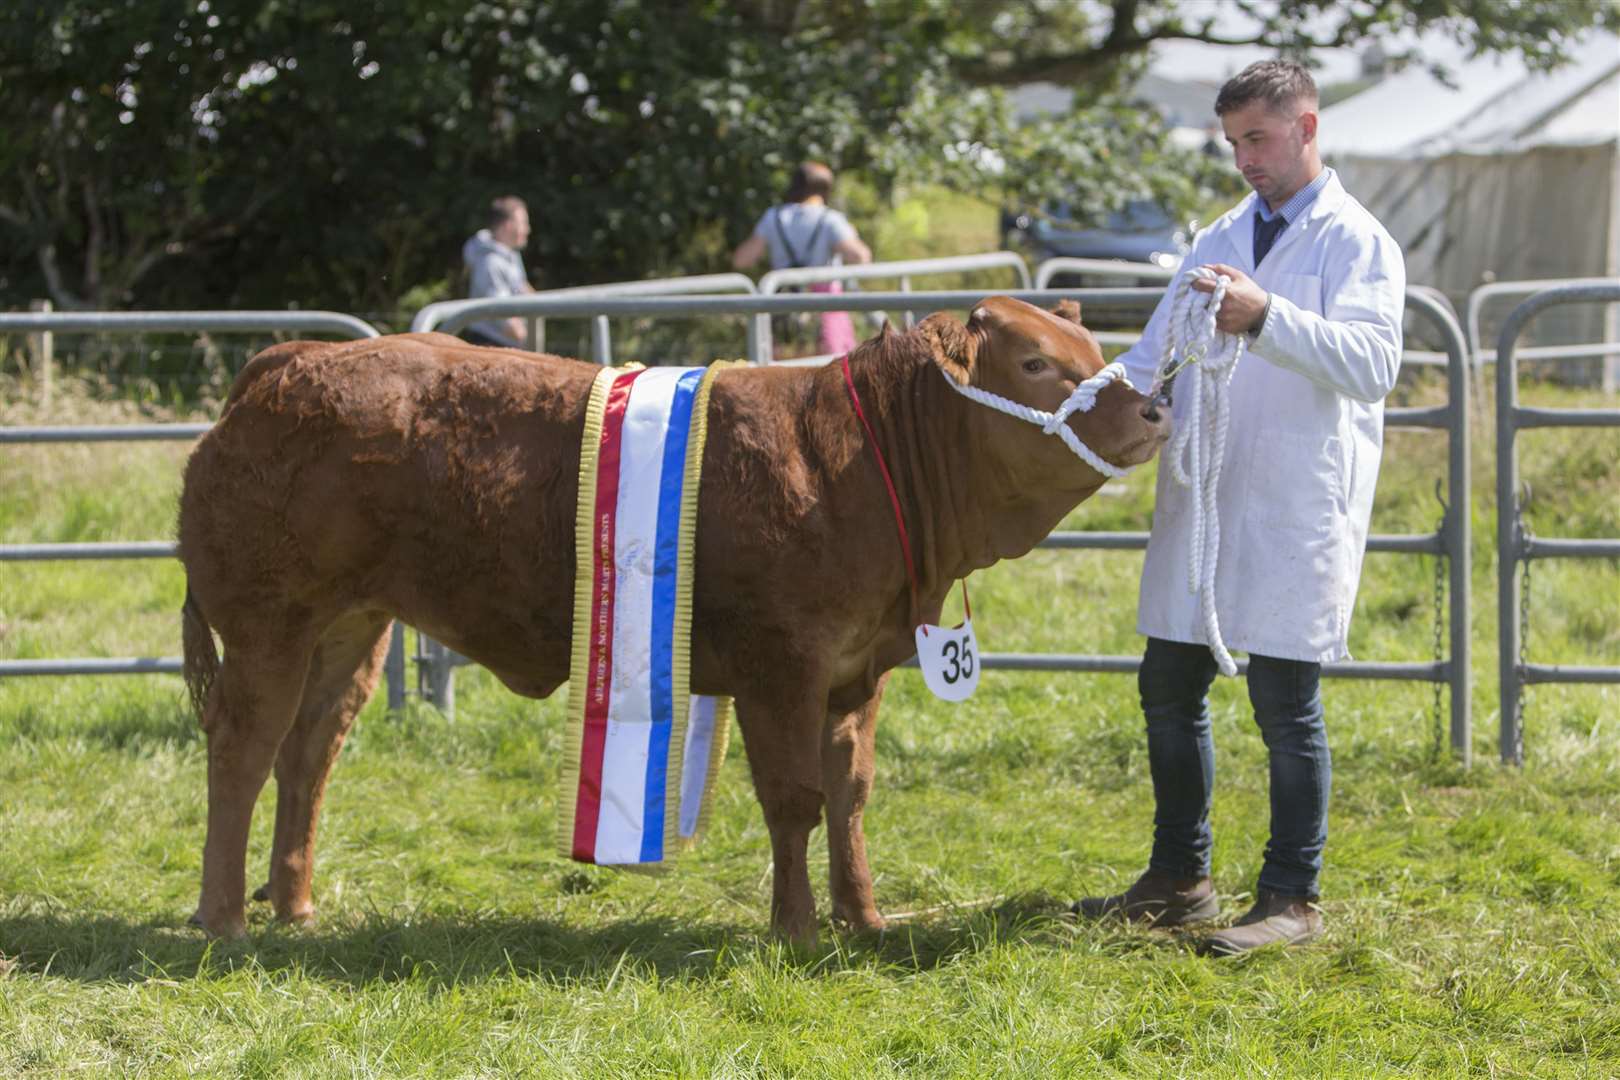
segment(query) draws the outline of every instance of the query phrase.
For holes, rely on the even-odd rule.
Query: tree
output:
[[[1113,85],[1156,42],[1189,41],[1221,46],[1264,46],[1307,59],[1314,50],[1379,44],[1393,65],[1423,60],[1414,32],[1436,30],[1479,53],[1518,51],[1534,70],[1557,67],[1573,40],[1592,28],[1620,29],[1620,11],[1611,0],[1515,0],[1511,3],[1447,0],[1224,0],[977,0],[967,5],[941,0],[744,0],[738,6],[749,24],[778,34],[794,34],[810,26],[836,26],[851,34],[864,33],[868,26],[903,20],[928,29],[946,52],[951,73],[966,85],[1017,85],[1037,80],[1101,88]]]
[[[211,9],[209,2],[133,1],[16,7],[0,18],[0,99],[14,115],[48,119],[10,128],[0,148],[0,216],[38,265],[37,276],[10,265],[8,276],[41,282],[60,306],[211,306],[327,302],[353,308],[391,298],[385,282],[394,272],[418,273],[427,247],[437,242],[432,220],[455,197],[463,172],[460,131],[489,123],[473,114],[478,77],[500,67],[493,39],[458,26],[449,4],[393,3],[271,3]],[[381,82],[376,52],[421,57]],[[450,64],[438,64],[434,47],[441,35],[464,47]],[[352,20],[363,12],[377,24],[361,33]]]
[[[45,119],[9,128],[0,149],[0,222],[6,229],[5,278],[13,288],[45,289],[61,306],[311,304],[358,309],[384,307],[413,283],[443,275],[491,196],[511,191],[529,196],[539,220],[533,261],[550,282],[569,283],[674,266],[704,229],[733,232],[800,152],[847,160],[869,124],[888,126],[908,102],[918,65],[869,41],[838,46],[861,76],[851,80],[823,67],[829,54],[809,32],[784,54],[781,42],[748,31],[724,3],[560,2],[540,7],[417,0],[279,2],[221,7],[170,0],[66,0],[53,10],[23,5],[0,13],[0,102],[11,115]]]
[[[1537,64],[1556,62],[1560,43],[1583,28],[1617,23],[1605,0],[1524,0],[1512,6],[1450,0],[1269,4],[1232,0],[1254,16],[1251,31],[1222,37],[1201,1],[978,0],[557,0],[536,4],[434,0],[275,0],[225,5],[213,0],[61,0],[0,10],[0,109],[21,120],[0,129],[0,289],[14,301],[44,292],[64,307],[320,306],[355,311],[388,310],[406,290],[454,272],[460,245],[493,195],[525,195],[537,220],[529,264],[549,286],[708,269],[776,196],[788,168],[807,155],[863,174],[885,194],[920,179],[1032,201],[1059,195],[1093,215],[1140,196],[1186,205],[1198,201],[1211,164],[1169,149],[1156,118],[1132,107],[1124,92],[1154,42],[1173,38],[1265,44],[1302,55],[1317,45],[1391,40],[1396,30],[1438,25],[1484,50],[1518,49]],[[1001,87],[1044,77],[1077,87],[1074,114],[1023,128],[1011,123]]]

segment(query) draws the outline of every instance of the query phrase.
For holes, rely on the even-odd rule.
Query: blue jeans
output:
[[[1247,679],[1250,701],[1270,758],[1270,836],[1258,882],[1259,888],[1291,897],[1317,897],[1325,838],[1332,767],[1319,688],[1320,664],[1250,655]],[[1180,878],[1208,876],[1211,866],[1212,831],[1209,818],[1214,778],[1214,750],[1206,695],[1218,670],[1208,647],[1149,638],[1139,673],[1139,690],[1148,734],[1149,760],[1156,806],[1151,869]]]

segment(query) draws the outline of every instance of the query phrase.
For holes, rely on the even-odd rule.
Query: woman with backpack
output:
[[[826,205],[834,184],[834,174],[828,166],[809,160],[796,167],[783,202],[764,212],[749,238],[736,248],[731,259],[737,269],[747,269],[768,252],[772,269],[867,263],[871,261],[871,252],[844,214]],[[823,354],[843,354],[854,348],[856,342],[853,323],[848,312],[822,312],[818,319],[817,350]],[[841,282],[833,281],[808,285],[811,292],[841,293]]]

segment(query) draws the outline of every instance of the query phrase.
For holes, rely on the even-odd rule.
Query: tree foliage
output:
[[[1040,80],[1094,87],[1116,85],[1122,72],[1156,42],[1187,41],[1219,46],[1259,46],[1306,58],[1315,50],[1379,43],[1387,59],[1397,65],[1424,59],[1414,32],[1438,32],[1478,53],[1516,51],[1536,70],[1556,67],[1577,37],[1593,27],[1620,28],[1620,9],[1610,0],[1221,0],[973,0],[968,5],[945,0],[743,0],[739,5],[750,23],[785,35],[813,25],[844,27],[859,34],[873,18],[910,16],[924,24],[948,23],[950,29],[936,36],[954,76],[967,85],[1016,85]]]
[[[1202,3],[1167,0],[979,0],[558,0],[537,4],[433,0],[62,0],[0,11],[0,105],[13,120],[0,133],[0,288],[9,303],[48,294],[63,308],[315,306],[361,311],[387,308],[412,286],[445,277],[491,196],[513,191],[528,198],[537,228],[527,257],[542,286],[708,269],[777,195],[787,169],[808,155],[860,172],[885,194],[920,180],[1032,200],[1059,194],[1092,213],[1147,194],[1184,206],[1196,201],[1210,165],[1169,150],[1155,117],[1129,106],[1123,92],[1156,40],[1254,41],[1291,51],[1377,39],[1403,29],[1436,24],[1484,49],[1522,49],[1533,63],[1552,63],[1568,35],[1615,18],[1602,0],[1526,0],[1511,6],[1452,0],[1262,5],[1236,0],[1257,25],[1246,38],[1220,36]],[[1044,77],[1076,86],[1074,113],[1023,128],[1011,123],[1001,86]]]

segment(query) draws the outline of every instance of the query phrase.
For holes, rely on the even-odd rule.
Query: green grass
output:
[[[1608,1076],[1620,1073],[1620,696],[1610,687],[1531,688],[1523,770],[1496,764],[1494,534],[1489,424],[1477,423],[1474,508],[1474,769],[1433,757],[1432,689],[1423,685],[1336,681],[1325,688],[1336,779],[1324,897],[1328,935],[1305,948],[1216,963],[1194,955],[1188,936],[1074,924],[1060,915],[1069,898],[1126,883],[1146,861],[1151,809],[1143,738],[1130,677],[987,674],[977,698],[953,708],[932,701],[913,672],[896,675],[879,729],[876,791],[866,820],[880,908],[901,916],[882,937],[844,937],[828,926],[816,951],[796,953],[768,937],[769,847],[738,745],[724,766],[711,836],[673,872],[655,878],[571,865],[551,855],[563,699],[521,701],[475,669],[460,674],[455,721],[415,704],[402,716],[368,705],[335,772],[324,819],[315,893],[323,918],[313,930],[277,928],[256,904],[248,941],[212,945],[183,924],[195,901],[205,810],[203,740],[173,677],[6,680],[0,698],[0,1075],[487,1076]],[[9,564],[0,581],[0,656],[175,655],[182,579],[172,562]],[[167,537],[185,446],[124,446],[7,448],[0,456],[0,542]],[[1040,552],[974,578],[975,625],[986,650],[1134,652],[1135,554]],[[1221,682],[1212,698],[1221,773],[1215,809],[1217,882],[1229,911],[1243,910],[1267,830],[1265,759],[1239,683]],[[1531,522],[1544,535],[1620,535],[1616,432],[1545,432],[1524,437],[1524,470],[1538,489]],[[1620,664],[1620,575],[1611,561],[1536,567],[1531,657],[1568,663]],[[1432,559],[1370,555],[1351,645],[1365,659],[1427,659],[1432,647]],[[1374,528],[1390,533],[1433,529],[1445,441],[1429,433],[1391,433]],[[1151,468],[1079,508],[1070,528],[1141,529],[1151,506]],[[128,410],[59,389],[59,409],[86,421],[124,419]],[[275,796],[266,790],[250,846],[250,882],[263,872]],[[3,422],[27,422],[38,413],[16,386],[6,388]],[[1406,401],[1434,401],[1435,384],[1419,378],[1400,391]],[[1542,388],[1537,401],[1568,405],[1594,398]]]

